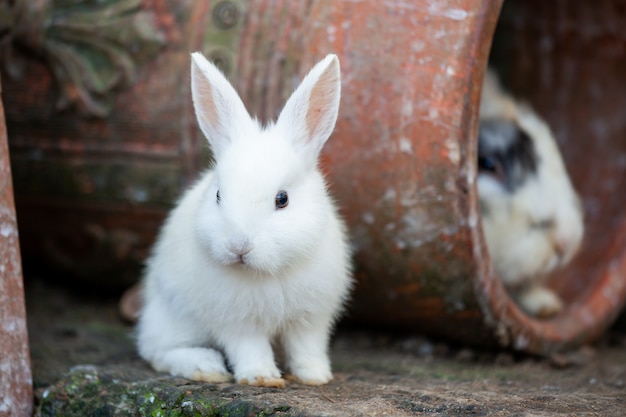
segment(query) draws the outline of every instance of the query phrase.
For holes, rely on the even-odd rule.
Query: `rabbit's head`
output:
[[[518,104],[500,90],[493,75],[488,74],[484,85],[481,106],[478,155],[478,189],[485,235],[493,263],[504,283],[510,286],[520,286],[541,278],[556,268],[569,262],[578,250],[583,236],[583,215],[580,201],[570,181],[555,140],[549,128],[529,107]]]
[[[276,123],[263,126],[250,117],[238,95],[223,75],[198,52],[192,55],[192,96],[199,125],[210,144],[215,161],[211,180],[196,215],[198,236],[212,261],[223,267],[251,271],[261,275],[267,273],[272,274],[308,261],[315,248],[324,243],[322,238],[324,230],[334,213],[334,206],[327,193],[325,181],[317,166],[318,155],[332,132],[337,118],[340,96],[340,71],[338,58],[331,54],[315,66],[288,100]]]

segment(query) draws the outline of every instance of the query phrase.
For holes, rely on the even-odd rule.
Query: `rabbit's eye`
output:
[[[289,201],[287,192],[283,190],[278,192],[275,197],[275,205],[276,209],[280,209],[285,208],[288,204]]]
[[[502,163],[500,159],[496,157],[484,156],[478,156],[478,170],[483,173],[494,177],[501,182],[505,182],[506,178],[505,170]]]
[[[495,174],[497,170],[497,162],[492,158],[480,156],[478,159],[478,166],[480,170],[490,172]]]
[[[216,196],[216,200],[217,204],[219,204],[221,200],[219,190],[217,190]]]

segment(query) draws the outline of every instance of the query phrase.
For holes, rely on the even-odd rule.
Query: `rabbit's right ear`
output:
[[[243,136],[240,131],[246,128],[252,121],[242,101],[232,86],[222,73],[199,52],[191,54],[191,87],[194,109],[200,128],[210,143],[213,154],[217,158],[224,148],[235,138]]]
[[[315,164],[319,153],[334,129],[338,114],[341,89],[341,78],[339,61],[337,55],[329,54],[313,68],[304,79],[288,100],[278,118],[277,125],[282,127],[289,134],[296,149],[301,150],[306,161],[311,164]]]

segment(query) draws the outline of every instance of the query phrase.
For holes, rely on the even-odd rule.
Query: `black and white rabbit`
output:
[[[519,304],[528,313],[542,318],[556,315],[563,308],[561,299],[545,285],[545,277],[556,268],[569,262],[577,252],[583,236],[583,215],[580,200],[571,183],[556,142],[548,126],[526,105],[521,105],[502,89],[494,73],[488,70],[484,79],[480,109],[478,156],[478,190],[482,214],[483,229],[493,264],[498,274]]]
[[[137,332],[138,351],[156,370],[206,382],[225,382],[234,378],[239,383],[263,386],[282,387],[285,382],[277,366],[272,346],[276,342],[284,349],[287,370],[293,379],[301,383],[314,385],[327,383],[332,377],[328,351],[330,332],[347,299],[352,285],[350,256],[346,230],[318,167],[318,155],[335,127],[340,99],[340,68],[337,56],[329,55],[314,67],[288,100],[276,123],[264,127],[250,117],[237,93],[219,70],[199,53],[193,53],[191,69],[192,98],[198,122],[212,149],[215,163],[180,200],[167,219],[148,261],[144,279],[144,306],[140,314]]]

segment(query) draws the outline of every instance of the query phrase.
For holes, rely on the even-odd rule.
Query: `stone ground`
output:
[[[291,383],[284,389],[267,389],[228,384],[217,385],[197,383],[152,372],[137,356],[131,339],[132,327],[122,322],[117,311],[116,298],[77,294],[39,280],[27,282],[27,303],[37,411],[38,416],[383,416],[626,416],[626,334],[613,331],[595,346],[550,359],[538,358],[504,352],[487,352],[435,342],[421,337],[350,329],[340,329],[331,348],[336,380],[323,387],[307,387]]]

